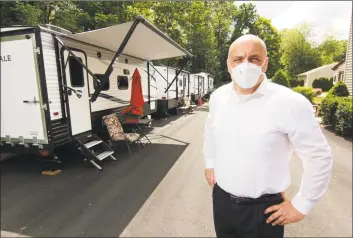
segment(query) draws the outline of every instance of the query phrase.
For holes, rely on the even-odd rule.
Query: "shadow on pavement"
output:
[[[152,126],[157,128],[158,127],[163,127],[170,123],[175,121],[184,116],[182,113],[180,113],[176,115],[172,115],[166,118],[154,119],[152,123]]]
[[[1,224],[2,230],[38,237],[115,237],[119,236],[187,147],[189,144],[168,140],[171,144],[150,144],[140,151],[134,149],[133,154],[130,158],[126,153],[116,154],[117,161],[106,161],[103,166],[104,170],[99,172],[92,166],[83,164],[79,154],[66,150],[67,155],[62,174],[55,176],[42,176],[39,171],[40,166],[38,162],[21,157],[13,158],[2,164],[1,193]]]

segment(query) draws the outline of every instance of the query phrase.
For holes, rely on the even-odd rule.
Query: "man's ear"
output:
[[[229,73],[231,74],[231,70],[232,71],[230,66],[229,57],[227,60],[227,68]]]
[[[266,72],[268,68],[269,59],[267,56],[265,59],[264,69],[263,67],[264,73]]]

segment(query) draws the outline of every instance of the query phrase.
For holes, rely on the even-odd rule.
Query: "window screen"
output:
[[[129,86],[129,81],[127,76],[120,76],[120,74],[117,78],[117,83],[119,91],[120,90],[127,90]]]
[[[70,76],[71,86],[74,87],[84,87],[84,70],[82,66],[73,56],[69,56],[69,64]],[[82,63],[82,58],[78,57],[78,58]]]
[[[108,91],[110,87],[110,81],[108,80],[103,86],[102,91]],[[93,74],[102,82],[103,82],[104,74]],[[98,87],[98,82],[96,81],[94,81],[94,89],[96,90]]]

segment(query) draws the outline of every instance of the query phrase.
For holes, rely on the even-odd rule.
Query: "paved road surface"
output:
[[[13,165],[8,165],[1,182],[2,193],[1,210],[1,229],[30,236],[82,236],[95,236],[104,237],[108,236],[159,237],[215,237],[212,216],[211,188],[205,183],[202,154],[203,125],[207,109],[201,109],[197,114],[179,118],[166,125],[161,120],[150,136],[154,144],[146,148],[129,159],[122,155],[120,161],[107,164],[103,172],[95,172],[93,168],[84,167],[79,163],[65,169],[62,174],[56,177],[46,177],[34,174],[36,168],[27,164],[26,168],[19,169]],[[286,237],[352,237],[352,144],[325,131],[333,150],[335,161],[330,187],[322,200],[304,221],[286,227],[285,232]],[[287,192],[292,197],[298,189],[302,172],[300,159],[294,157],[292,161],[292,185]]]

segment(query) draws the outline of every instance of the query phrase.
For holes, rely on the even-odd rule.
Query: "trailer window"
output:
[[[183,77],[183,84],[186,85],[187,83],[186,84],[187,76],[185,74]]]
[[[179,82],[179,87],[182,87],[183,85],[182,79],[180,79]]]
[[[82,66],[73,56],[69,56],[69,64],[70,76],[71,86],[74,87],[84,87],[84,70]],[[77,57],[81,62],[82,64],[82,58],[78,57]]]
[[[127,76],[120,76],[120,74],[117,78],[117,83],[119,91],[120,90],[127,90],[129,86],[129,81]]]
[[[108,91],[110,87],[110,81],[108,80],[103,86],[102,91]],[[104,74],[93,74],[102,82],[103,82]],[[99,84],[98,83],[95,79],[94,82],[94,87],[95,91],[97,89]]]

